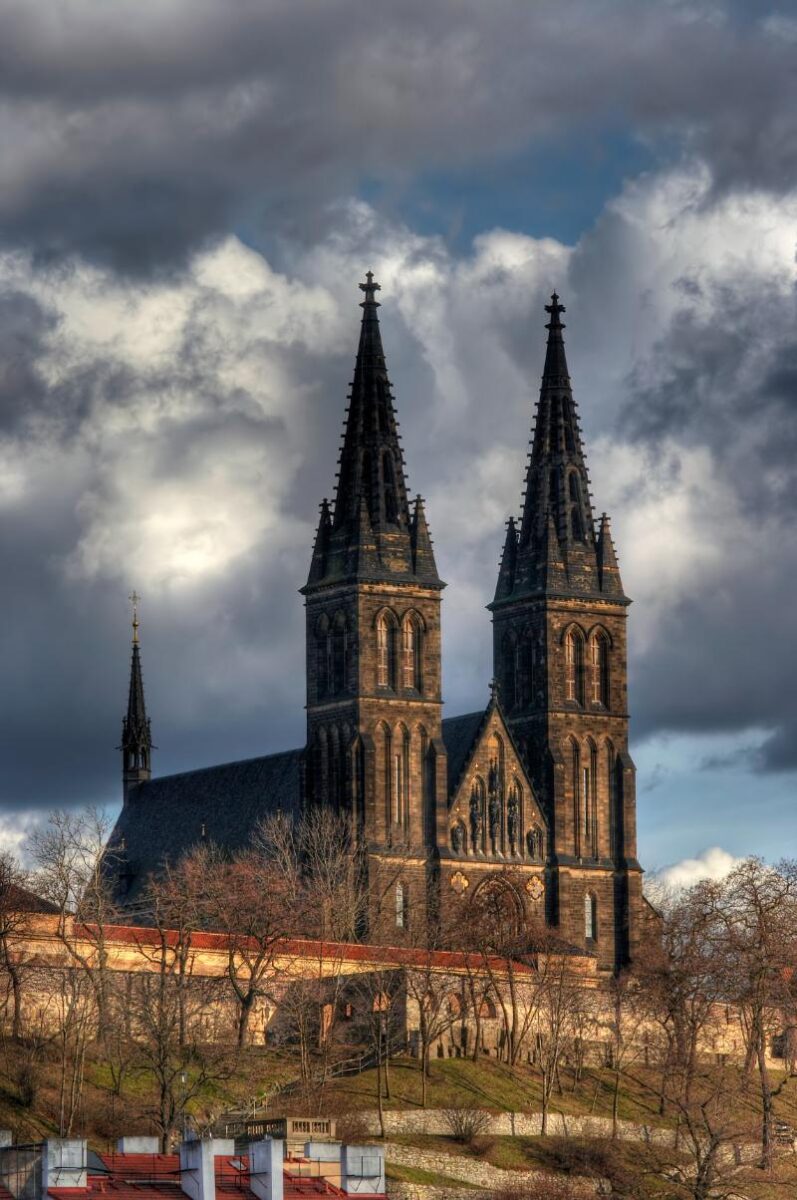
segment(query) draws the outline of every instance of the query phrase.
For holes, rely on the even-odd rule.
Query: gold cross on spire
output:
[[[128,597],[132,607],[133,644],[137,645],[139,640],[138,635],[139,624],[138,613],[138,606],[140,602],[140,597],[135,590]]]

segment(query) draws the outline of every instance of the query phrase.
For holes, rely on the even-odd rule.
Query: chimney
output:
[[[347,1195],[365,1194],[370,1195],[386,1195],[384,1147],[372,1145],[345,1145],[341,1146],[341,1191]]]
[[[248,1148],[250,1171],[249,1189],[258,1200],[283,1200],[283,1166],[284,1152],[282,1139],[267,1139],[251,1143]]]
[[[220,1156],[235,1156],[235,1145],[233,1139],[198,1139],[182,1142],[179,1153],[181,1190],[192,1200],[215,1200],[215,1157]]]
[[[117,1142],[117,1152],[121,1154],[138,1154],[157,1155],[160,1150],[160,1139],[156,1136],[128,1136],[121,1136]]]
[[[51,1188],[87,1189],[87,1143],[85,1139],[68,1139],[52,1138],[45,1141],[42,1159],[42,1195],[45,1196]]]

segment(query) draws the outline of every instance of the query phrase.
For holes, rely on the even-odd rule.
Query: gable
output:
[[[459,844],[474,852],[500,856],[503,860],[517,863],[543,858],[547,836],[547,824],[520,755],[498,704],[492,701],[476,725],[473,720],[477,713],[461,719],[463,723],[458,732],[464,738],[466,730],[465,721],[470,722],[471,740],[466,749],[458,745],[459,767],[449,798],[449,843],[455,850]]]

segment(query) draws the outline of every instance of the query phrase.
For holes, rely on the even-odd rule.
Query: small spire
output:
[[[432,541],[428,526],[423,498],[418,493],[415,498],[410,530],[413,570],[415,575],[423,581],[432,583],[436,585],[440,583],[435,561]]]
[[[140,597],[134,589],[129,598],[132,608],[132,627],[133,631],[132,642],[133,645],[138,645],[139,641],[138,630],[139,630],[138,607],[140,601]]]
[[[498,580],[494,599],[499,600],[512,593],[515,583],[517,560],[517,532],[514,517],[510,517],[507,523],[507,529],[505,541],[500,563]]]
[[[611,532],[610,519],[604,511],[601,517],[597,542],[597,552],[600,587],[602,592],[611,595],[623,596],[623,589],[620,577],[619,566]]]
[[[138,608],[141,599],[135,591],[129,597],[133,610],[132,624],[133,634],[127,713],[123,720],[121,748],[123,759],[123,778],[125,803],[132,787],[151,778],[151,760],[152,742],[150,724],[145,705],[140,650]]]
[[[491,679],[489,687],[490,691],[490,705],[496,705],[499,701],[499,696],[500,686],[498,681],[495,677]]]

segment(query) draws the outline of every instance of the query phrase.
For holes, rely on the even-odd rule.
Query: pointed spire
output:
[[[498,600],[511,594],[514,589],[517,558],[517,531],[514,518],[510,517],[507,523],[507,531],[499,569],[499,575],[494,599]]]
[[[597,554],[600,584],[601,591],[608,595],[624,596],[619,570],[619,566],[611,532],[610,519],[607,514],[603,513],[601,518],[597,543]]]
[[[124,798],[126,802],[131,787],[150,778],[150,770],[152,744],[150,722],[146,714],[140,652],[138,608],[140,599],[134,591],[130,597],[133,610],[132,624],[133,634],[127,713],[123,720],[122,739]]]
[[[360,306],[363,311],[360,336],[341,460],[333,523],[335,529],[359,519],[360,496],[365,496],[374,530],[409,528],[409,510],[403,464],[377,312],[380,306],[375,297],[380,287],[369,270],[365,282],[359,285],[365,297]]]
[[[409,582],[414,576],[434,586],[442,586],[437,576],[424,510],[410,512],[401,445],[381,337],[376,294],[381,289],[370,270],[359,287],[363,293],[360,335],[340,457],[337,488],[322,559],[316,543],[307,587],[352,577]]]
[[[436,585],[440,583],[435,561],[432,541],[425,513],[425,505],[423,499],[419,493],[415,499],[411,525],[411,542],[413,569],[415,576],[421,580]]]
[[[326,574],[326,568],[331,526],[331,515],[328,500],[323,498],[320,508],[320,516],[314,544],[308,583],[313,583],[323,579]]]
[[[566,311],[555,291],[545,309],[549,317],[545,362],[534,422],[523,500],[523,511],[517,535],[513,577],[506,564],[509,545],[505,545],[494,605],[516,596],[556,592],[562,595],[598,595],[602,591],[590,487],[576,404],[571,385],[564,344],[562,314]],[[607,581],[612,570],[607,561]],[[621,589],[611,593],[621,596]]]

